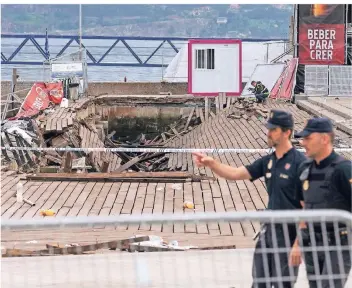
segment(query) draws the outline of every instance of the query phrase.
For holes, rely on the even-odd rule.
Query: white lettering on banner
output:
[[[43,105],[43,102],[41,98],[37,97],[34,102],[33,101],[32,107],[38,110],[40,110]]]
[[[336,31],[333,29],[308,29],[308,39],[312,39],[321,40],[323,39],[328,40],[335,40]]]
[[[334,49],[332,41],[324,40],[318,41],[314,40],[310,40],[309,45],[310,45],[310,49],[314,48],[317,49],[321,49],[325,50]]]
[[[310,56],[311,60],[332,60],[334,47],[333,42],[336,38],[336,31],[333,29],[308,29],[307,34],[309,42]]]
[[[310,53],[310,58],[313,60],[332,60],[333,52],[332,50],[311,50]]]

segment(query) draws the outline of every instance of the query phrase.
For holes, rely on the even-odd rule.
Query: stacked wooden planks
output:
[[[121,162],[121,158],[119,158],[116,154],[109,152],[89,152],[88,154],[92,164],[97,166],[95,168],[99,171],[103,171],[104,163],[109,163],[108,167],[108,171],[103,172],[113,171],[117,170],[120,166]],[[105,147],[101,139],[99,139],[98,133],[94,129],[94,127],[89,127],[89,128],[84,125],[80,124],[79,129],[79,135],[81,139],[81,143],[80,148],[101,148]]]

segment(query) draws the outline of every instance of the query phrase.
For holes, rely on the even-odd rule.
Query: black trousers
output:
[[[307,275],[309,282],[309,287],[314,288],[318,287],[325,288],[343,288],[348,278],[349,273],[351,269],[351,247],[348,243],[347,235],[340,237],[341,245],[336,245],[335,237],[333,233],[327,235],[329,246],[323,244],[324,242],[320,233],[316,233],[316,247],[323,247],[324,251],[320,251],[321,249],[315,249],[312,245],[311,241],[303,241],[303,245],[307,250],[303,252]],[[310,239],[307,236],[306,239]]]
[[[257,102],[257,103],[261,103],[265,101],[265,100],[268,96],[268,95],[261,93],[259,94],[255,94],[255,95]]]
[[[292,246],[296,238],[296,227],[289,224],[286,232],[281,224],[274,225],[265,225],[256,244],[253,261],[253,266],[252,271],[253,281],[252,288],[264,288],[279,287],[290,288],[294,286],[298,273],[298,267],[291,267],[288,265],[288,261]],[[280,278],[285,276],[287,280],[273,279],[274,278]],[[267,251],[260,251],[265,248],[274,250],[266,252]],[[281,251],[274,251],[278,248],[285,248]]]

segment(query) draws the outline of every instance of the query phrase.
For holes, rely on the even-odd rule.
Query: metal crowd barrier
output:
[[[136,215],[40,218],[28,220],[5,220],[1,221],[2,238],[1,287],[228,287],[252,287],[252,264],[255,242],[251,237],[212,235],[210,226],[229,224],[233,235],[238,234],[245,223],[249,225],[261,225],[272,231],[272,239],[270,247],[263,246],[258,252],[263,260],[265,275],[256,279],[257,287],[286,287],[283,282],[291,283],[293,287],[309,287],[308,281],[314,281],[317,287],[343,287],[335,285],[339,279],[346,279],[349,271],[344,270],[347,262],[346,253],[351,253],[351,237],[352,213],[335,210],[293,211],[258,211],[211,213],[150,214]],[[302,220],[308,226],[312,246],[301,248],[301,253],[312,253],[316,265],[325,255],[326,259],[327,273],[323,274],[316,268],[314,273],[307,278],[304,255],[297,278],[291,265],[286,276],[282,275],[283,265],[279,258],[286,259],[291,251],[288,232],[293,226],[296,230]],[[318,225],[323,231],[323,245],[318,245],[312,232]],[[338,228],[343,224],[346,232],[344,237],[349,241],[347,246],[341,242]],[[193,233],[177,233],[176,228],[188,226],[197,227]],[[333,225],[336,241],[327,238],[326,229]],[[220,240],[237,245],[239,247],[214,247]],[[276,262],[275,273],[269,273],[270,260]],[[186,247],[185,245],[197,244],[206,240],[208,244],[197,247]],[[351,275],[344,287],[351,287],[352,282]],[[22,245],[37,247],[37,249],[21,249]],[[241,248],[240,241],[245,241],[248,248]],[[302,233],[298,233],[301,244],[304,240]],[[80,238],[80,245],[70,242]],[[285,245],[278,244],[279,239],[284,239]],[[103,236],[105,244],[99,243]],[[260,234],[257,241],[263,241]],[[206,228],[201,234],[200,227]],[[337,256],[338,262],[331,258]],[[139,229],[145,227],[145,233]],[[41,247],[47,243],[46,249]]]

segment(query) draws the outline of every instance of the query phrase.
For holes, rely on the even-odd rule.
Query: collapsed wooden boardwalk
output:
[[[23,181],[25,198],[37,204],[32,207],[26,204],[16,202],[14,195],[20,176],[11,172],[1,173],[1,219],[28,219],[41,217],[38,212],[42,209],[53,209],[59,216],[116,215],[122,214],[183,213],[183,201],[194,201],[196,210],[185,210],[184,213],[237,211],[248,211],[266,208],[268,200],[264,179],[253,181],[227,181],[221,178],[214,182],[204,181],[197,183],[139,183],[117,182],[113,183],[56,181],[55,182]],[[179,224],[159,225],[120,226],[115,229],[100,227],[93,229],[72,229],[60,231],[23,231],[13,232],[3,231],[2,242],[16,242],[20,246],[31,240],[42,239],[42,241],[59,241],[60,237],[70,243],[84,242],[129,237],[137,234],[158,235],[170,240],[178,240],[181,244],[207,246],[233,245],[237,247],[251,247],[255,243],[250,239],[259,230],[259,223],[240,223]],[[227,118],[232,109],[222,111],[197,127],[189,133],[178,138],[167,146],[190,148],[267,148],[266,137],[265,119],[259,119],[253,116],[247,120]],[[191,154],[177,153],[170,156],[169,165],[176,170],[181,170],[213,176],[210,170],[194,166]],[[247,165],[262,156],[258,153],[251,154],[241,153],[212,154],[223,163],[235,166]],[[291,104],[276,102],[270,102],[264,107],[268,109],[275,108],[291,111],[295,119],[295,130],[301,130],[310,115]],[[338,130],[337,137],[342,141],[350,143],[351,136]],[[347,158],[352,159],[352,153],[343,153]]]

